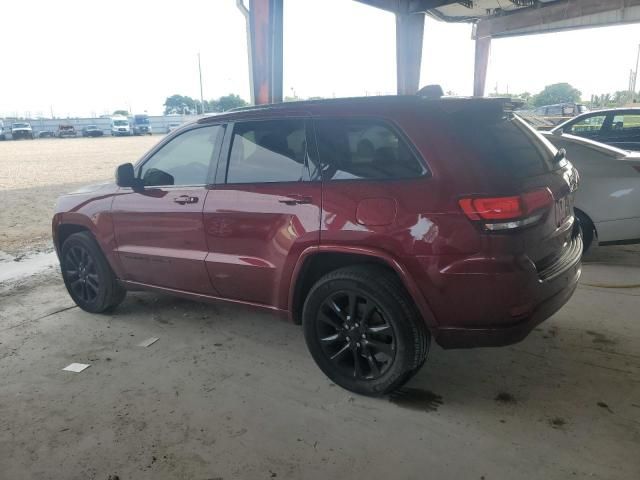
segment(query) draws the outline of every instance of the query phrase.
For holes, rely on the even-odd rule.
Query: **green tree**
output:
[[[195,113],[197,104],[195,100],[188,96],[184,96],[176,94],[166,98],[164,105],[165,108],[164,113],[165,115],[175,113],[186,114],[191,113]]]
[[[116,116],[120,115],[121,116],[128,116],[129,114],[130,113],[126,110],[117,110],[113,112],[113,115]]]
[[[216,112],[223,112],[235,108],[246,106],[249,104],[237,94],[231,94],[219,97],[217,100],[209,100],[208,105],[207,111]]]
[[[556,83],[558,84],[549,85],[544,88],[543,91],[533,96],[533,104],[537,107],[545,105],[549,105],[563,103],[579,102],[581,97],[581,92],[567,83]]]

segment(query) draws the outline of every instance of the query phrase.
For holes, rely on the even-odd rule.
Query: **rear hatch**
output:
[[[559,154],[556,148],[523,120],[506,109],[503,102],[487,100],[473,102],[470,107],[450,114],[455,134],[466,153],[467,183],[458,205],[489,240],[490,248],[498,255],[506,252],[526,255],[535,265],[542,280],[557,275],[562,263],[574,262],[577,250],[581,250],[581,243],[577,238],[573,211],[574,193],[578,186],[578,174],[570,162]]]

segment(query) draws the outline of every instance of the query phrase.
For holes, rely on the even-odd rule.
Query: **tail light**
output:
[[[470,220],[482,223],[487,230],[495,231],[515,229],[533,224],[540,220],[546,212],[554,203],[554,198],[549,188],[542,188],[514,196],[490,197],[470,197],[459,199],[459,206]]]

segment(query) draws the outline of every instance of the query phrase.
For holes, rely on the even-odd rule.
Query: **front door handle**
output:
[[[289,206],[305,204],[312,204],[312,198],[308,196],[298,195],[288,195],[286,199],[279,200],[279,202]]]
[[[194,204],[198,202],[198,197],[195,197],[187,195],[180,195],[182,196],[175,197],[173,200],[174,202],[182,205],[187,204]]]

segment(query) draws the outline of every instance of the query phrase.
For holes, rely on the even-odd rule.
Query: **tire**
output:
[[[593,241],[595,234],[595,228],[591,220],[587,215],[580,211],[574,211],[577,219],[582,233],[583,245],[583,255],[587,253]]]
[[[401,282],[385,269],[377,266],[361,265],[339,269],[324,276],[312,287],[305,301],[302,317],[303,329],[308,348],[317,365],[333,382],[348,390],[364,395],[377,396],[389,393],[403,385],[416,373],[426,360],[430,338],[429,333]]]
[[[87,232],[81,232],[70,235],[62,245],[60,257],[62,274],[65,285],[74,302],[82,309],[91,313],[101,313],[113,309],[123,301],[126,295],[126,290],[118,284],[116,277],[94,238]]]

